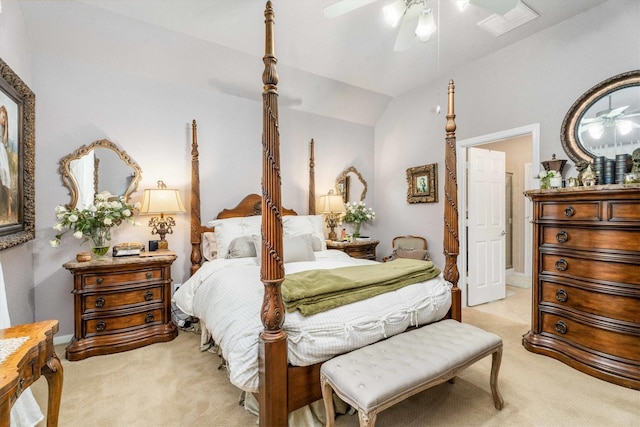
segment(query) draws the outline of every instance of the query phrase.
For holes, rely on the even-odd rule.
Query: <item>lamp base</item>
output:
[[[332,227],[328,235],[329,240],[336,241],[337,239],[337,234],[334,230]]]
[[[158,250],[166,250],[169,248],[168,243],[168,241],[164,240],[159,240],[158,243]]]

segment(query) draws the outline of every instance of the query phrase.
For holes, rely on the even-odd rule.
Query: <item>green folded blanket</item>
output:
[[[397,259],[391,262],[369,265],[344,267],[332,269],[312,270],[290,274],[286,275],[281,286],[281,291],[286,311],[291,312],[297,309],[305,316],[311,315],[368,298],[412,284],[428,280],[440,274],[440,269],[435,266],[432,261],[425,261],[409,259]]]

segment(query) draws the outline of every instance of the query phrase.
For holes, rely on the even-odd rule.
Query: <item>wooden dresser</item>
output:
[[[533,201],[534,221],[533,289],[531,330],[523,336],[523,345],[527,350],[555,358],[581,371],[607,381],[640,390],[640,184],[631,184],[529,191],[524,194]]]
[[[71,261],[63,265],[74,274],[74,336],[66,349],[66,359],[73,361],[80,360],[92,356],[125,351],[158,342],[169,341],[175,338],[178,332],[171,318],[171,265],[176,258],[176,255],[158,255],[146,257],[123,257],[117,258],[107,257],[87,262]]]
[[[342,251],[355,258],[367,259],[372,260],[376,260],[376,248],[379,242],[378,240],[357,240],[353,242],[345,242],[326,240],[328,250],[329,249],[334,249]]]

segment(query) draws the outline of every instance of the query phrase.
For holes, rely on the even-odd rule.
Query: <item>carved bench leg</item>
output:
[[[492,363],[490,380],[490,384],[495,408],[500,410],[504,407],[504,402],[498,388],[498,379],[499,371],[501,363],[502,353],[503,346],[501,344],[498,349],[492,354]]]
[[[320,379],[321,383],[321,388],[325,410],[326,416],[326,427],[334,427],[335,413],[333,402],[333,390],[331,386],[327,381],[325,377],[321,375]]]
[[[374,427],[375,425],[376,420],[377,416],[377,412],[375,410],[369,413],[365,413],[359,409],[358,413],[359,417],[359,421],[360,427]]]

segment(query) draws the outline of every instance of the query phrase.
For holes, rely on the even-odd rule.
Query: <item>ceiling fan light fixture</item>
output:
[[[617,129],[621,135],[628,135],[632,130],[632,124],[630,121],[626,120],[618,120],[617,122],[616,120],[616,125]]]
[[[415,35],[421,42],[425,42],[431,40],[431,35],[435,33],[437,29],[433,15],[431,9],[426,9],[421,13],[418,24],[415,30]]]
[[[455,2],[460,12],[464,12],[464,11],[467,7],[469,4],[469,0],[456,0]]]
[[[589,135],[593,138],[596,139],[600,139],[604,132],[604,126],[600,123],[594,123],[589,126],[588,131]]]
[[[385,21],[390,25],[395,28],[399,23],[406,10],[406,4],[404,0],[395,0],[394,3],[388,5],[383,8],[383,12]]]

